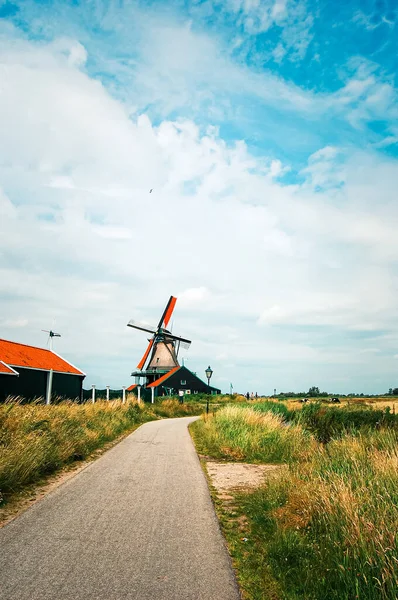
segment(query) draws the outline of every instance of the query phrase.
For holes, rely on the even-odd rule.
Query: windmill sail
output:
[[[146,384],[151,383],[166,373],[179,366],[178,359],[178,351],[180,347],[189,348],[191,341],[187,339],[172,334],[167,328],[173,313],[178,298],[170,296],[156,329],[149,325],[132,320],[129,321],[128,326],[152,334],[147,347],[140,361],[137,366],[138,371],[132,374],[136,376],[146,378]]]

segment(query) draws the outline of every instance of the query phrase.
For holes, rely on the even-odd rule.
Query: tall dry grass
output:
[[[292,598],[298,592],[309,598],[351,599],[358,598],[369,600],[398,598],[398,471],[397,434],[389,430],[333,440],[327,447],[319,446],[311,461],[291,467],[289,472],[278,482],[269,482],[268,487],[250,500],[253,516],[261,512],[268,515],[268,525],[262,533],[270,560]]]
[[[250,409],[231,407],[220,411],[214,418],[195,423],[192,429],[200,451],[213,456],[267,462],[289,462],[289,468],[281,471],[280,477],[271,479],[256,492],[239,496],[239,509],[249,521],[248,541],[239,551],[234,537],[234,554],[248,598],[266,598],[266,594],[257,582],[262,581],[258,571],[264,564],[264,573],[270,570],[281,589],[281,597],[288,600],[304,599],[309,600],[395,600],[398,596],[398,433],[394,428],[382,427],[371,429],[368,423],[355,433],[339,432],[339,436],[326,444],[318,441],[298,425],[287,426],[282,417],[271,413],[259,413]]]
[[[94,404],[78,404],[71,402],[63,402],[57,405],[27,404],[23,405],[18,402],[9,402],[0,406],[0,502],[29,484],[73,461],[87,458],[93,451],[143,422],[159,418],[200,414],[201,408],[193,404],[180,405],[178,401],[168,400],[151,405],[128,401],[125,405],[119,400],[109,402],[101,401]]]
[[[119,402],[99,402],[94,405],[90,404],[80,405],[68,402],[52,406],[35,404],[25,405],[10,403],[0,406],[0,488],[2,495],[6,497],[24,486],[57,469],[68,462],[86,457],[97,448],[137,424],[154,417],[147,414],[144,407],[131,403],[123,405]]]

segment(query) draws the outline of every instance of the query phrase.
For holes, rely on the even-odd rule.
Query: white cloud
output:
[[[191,288],[179,293],[178,296],[179,306],[186,308],[194,307],[201,304],[210,298],[210,292],[206,287],[202,286],[203,287]]]
[[[394,123],[398,117],[397,96],[393,81],[383,73],[377,64],[361,57],[353,57],[347,64],[343,78],[344,86],[326,100],[331,110],[343,108],[347,120],[355,127],[361,127],[369,121],[380,119]]]
[[[1,326],[5,328],[22,328],[27,326],[29,322],[28,319],[24,318],[19,318],[15,319],[5,319],[1,321]]]
[[[342,160],[342,152],[337,148],[331,146],[327,146],[312,154],[308,160],[308,166],[302,170],[302,174],[306,176],[311,181],[312,187],[331,188],[342,185],[346,178],[346,167]]]
[[[287,0],[275,0],[274,7],[273,5],[272,12],[272,17],[276,20],[285,17],[287,12]]]
[[[287,52],[283,44],[279,43],[277,45],[272,52],[272,55],[274,59],[277,63],[281,63],[283,59]]]
[[[398,250],[395,233],[398,215],[395,199],[396,165],[372,154],[344,156],[344,185],[338,193],[328,185],[340,157],[338,149],[328,146],[311,155],[304,185],[283,185],[282,178],[288,167],[273,157],[254,157],[243,142],[227,145],[215,127],[204,131],[190,119],[162,120],[156,127],[145,114],[130,119],[128,106],[112,98],[105,87],[82,71],[82,58],[71,60],[65,45],[36,43],[19,40],[0,44],[0,63],[4,73],[0,103],[0,183],[4,191],[0,196],[0,263],[2,336],[38,344],[42,330],[47,328],[55,315],[62,337],[56,348],[89,374],[86,382],[117,387],[125,384],[144,347],[146,337],[125,327],[130,318],[155,322],[170,294],[180,291],[175,314],[176,330],[193,339],[189,367],[211,362],[216,374],[235,383],[268,376],[283,378],[284,387],[296,387],[311,377],[314,365],[356,365],[355,344],[334,343],[332,347],[316,347],[317,340],[301,328],[317,326],[344,333],[383,330],[398,335],[395,266]],[[205,64],[196,49],[190,57],[180,57],[181,47],[177,38],[170,58],[175,73]],[[246,78],[238,69],[232,88]],[[380,347],[384,349],[394,342],[385,339]],[[191,40],[189,28],[181,34]],[[293,326],[285,335],[283,326]],[[314,190],[323,183],[322,193]],[[160,65],[166,70],[167,58]]]
[[[1,188],[0,189],[0,216],[3,218],[9,218],[11,219],[16,217],[17,215],[17,211],[15,207],[11,202],[9,198],[5,195]]]

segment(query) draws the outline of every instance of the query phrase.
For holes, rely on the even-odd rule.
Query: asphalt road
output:
[[[187,429],[193,418],[182,418],[147,423],[16,519],[0,530],[0,600],[201,600],[236,600],[240,598],[230,562],[209,495],[207,485]]]

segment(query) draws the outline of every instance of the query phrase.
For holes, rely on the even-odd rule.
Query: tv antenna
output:
[[[48,344],[50,351],[52,351],[53,347],[53,338],[56,337],[61,337],[61,334],[57,333],[56,333],[52,330],[43,330],[41,331],[45,332],[49,334],[47,345]]]

